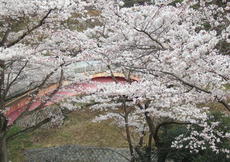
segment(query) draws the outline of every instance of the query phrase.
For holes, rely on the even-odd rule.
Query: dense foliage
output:
[[[210,122],[209,109],[205,106],[199,106],[204,103],[211,102],[220,102],[224,107],[227,115],[230,110],[228,102],[229,98],[229,90],[227,86],[230,82],[230,64],[229,50],[228,46],[230,38],[229,32],[230,18],[229,10],[230,4],[225,1],[215,1],[209,0],[195,1],[185,0],[178,3],[170,1],[155,1],[157,5],[137,5],[129,8],[123,7],[119,7],[111,1],[107,1],[106,5],[101,5],[105,1],[99,1],[98,8],[102,11],[101,18],[103,26],[85,32],[91,37],[98,41],[97,46],[91,53],[98,59],[100,59],[109,66],[112,65],[116,67],[116,71],[123,72],[126,76],[129,84],[121,84],[117,83],[106,85],[98,86],[98,90],[94,91],[93,99],[102,104],[93,106],[93,109],[107,111],[96,119],[96,121],[111,119],[117,121],[118,126],[124,126],[129,144],[131,154],[134,158],[140,143],[131,139],[133,128],[140,133],[140,138],[145,134],[150,134],[154,141],[146,144],[150,149],[152,142],[155,147],[160,148],[160,145],[158,133],[161,126],[167,124],[173,124],[196,125],[197,127],[185,126],[186,132],[171,140],[171,147],[193,153],[202,152],[199,150],[207,150],[213,153],[222,155],[228,159],[229,149],[222,144],[229,142],[229,132],[223,131],[216,129],[221,126],[221,122]],[[130,78],[133,74],[139,77],[138,82],[132,82]],[[114,70],[110,69],[111,75],[113,75]]]
[[[0,0],[0,94],[0,162],[7,161],[6,150],[7,134],[11,126],[7,124],[7,102],[16,96],[20,85],[34,91],[31,95],[31,102],[41,89],[53,82],[58,83],[59,87],[45,98],[40,107],[44,105],[61,86],[63,78],[74,77],[74,73],[69,74],[70,69],[65,68],[68,64],[81,60],[98,60],[107,65],[108,71],[114,79],[114,83],[100,85],[89,91],[90,95],[81,98],[85,101],[94,100],[96,104],[92,108],[104,112],[95,121],[114,119],[117,125],[125,128],[131,156],[133,162],[137,157],[136,153],[141,158],[143,148],[147,147],[143,155],[147,155],[155,149],[161,153],[161,135],[171,129],[168,125],[186,125],[176,132],[167,144],[167,149],[176,150],[185,160],[193,154],[198,162],[205,159],[207,154],[212,153],[217,158],[229,158],[229,142],[230,134],[222,121],[216,116],[210,115],[208,106],[201,106],[208,102],[217,102],[223,105],[226,117],[230,111],[229,101],[230,67],[230,3],[225,0],[197,0],[169,1],[155,0],[153,4],[149,3],[139,3],[139,5],[127,5],[124,1],[103,0]],[[100,21],[99,25],[79,32],[68,28],[68,23],[77,13],[76,21],[83,21],[87,19],[95,20],[87,14],[87,7],[99,11],[96,19]],[[123,73],[127,80],[126,84],[117,82],[113,74],[117,71]],[[131,135],[137,133],[140,137],[140,141],[134,141]],[[59,120],[49,113],[50,117],[45,122],[54,119]],[[147,144],[143,138],[149,135]],[[66,106],[71,110],[74,106]],[[161,133],[161,127],[166,130]],[[22,91],[21,96],[26,92]],[[147,160],[151,159],[150,155]]]

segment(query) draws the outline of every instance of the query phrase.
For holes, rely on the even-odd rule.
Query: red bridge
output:
[[[43,106],[43,108],[61,101],[66,98],[86,93],[86,90],[92,88],[96,88],[96,87],[98,83],[103,83],[114,82],[114,78],[105,74],[106,73],[101,73],[93,76],[91,80],[94,82],[84,83],[76,83],[68,85],[67,85],[62,88],[49,99]],[[20,116],[22,112],[27,111],[31,111],[39,107],[42,103],[42,99],[57,88],[58,84],[55,84],[50,86],[45,89],[40,90],[39,92],[33,101],[31,101],[33,97],[23,96],[8,104],[9,109],[6,113],[6,115],[8,119],[8,125],[12,125],[16,119]],[[114,74],[115,78],[117,82],[123,83],[127,83],[127,81],[124,76],[124,75],[116,73]],[[133,77],[132,79],[133,81],[138,80],[138,78]]]

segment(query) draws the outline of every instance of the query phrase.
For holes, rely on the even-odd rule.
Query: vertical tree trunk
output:
[[[3,114],[0,113],[0,162],[6,162],[8,161],[7,156],[7,142],[6,138],[7,130],[7,121]]]
[[[151,159],[152,155],[151,157],[152,151],[152,134],[149,135],[147,150],[146,149],[147,160],[145,161],[150,162],[153,160]]]
[[[6,138],[3,134],[3,136],[0,135],[0,162],[8,162],[7,155],[7,149],[6,142]]]
[[[131,134],[130,136],[129,124],[128,126],[129,121],[128,117],[129,113],[127,112],[127,108],[125,103],[125,99],[123,99],[122,105],[124,113],[124,117],[123,115],[125,122],[125,127],[126,135],[129,147],[131,158],[131,162],[134,162],[135,161],[134,150],[132,143]]]
[[[134,161],[134,153],[132,143],[130,132],[128,124],[128,117],[126,113],[125,118],[125,127],[127,139],[129,146],[130,153],[131,157],[131,162]]]
[[[5,94],[4,89],[4,79],[5,73],[4,75],[5,65],[5,61],[4,60],[0,60],[0,109],[1,109],[5,108],[3,107],[4,103],[4,92]]]
[[[6,162],[8,161],[7,157],[7,153],[6,138],[7,121],[4,115],[0,111],[0,162]],[[5,62],[4,60],[0,60],[0,110],[4,110],[5,106],[5,97],[4,84],[4,80]]]
[[[131,160],[131,161],[135,161],[133,160],[134,158],[134,154],[133,149],[132,142],[129,129],[128,123],[125,123],[125,126],[127,139],[129,146],[130,154],[132,159]],[[126,121],[124,122],[127,122],[127,118]]]

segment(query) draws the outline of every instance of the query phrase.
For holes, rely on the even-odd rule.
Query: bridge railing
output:
[[[107,65],[106,64],[99,61],[88,61],[90,62],[85,62],[85,64],[80,63],[78,64],[79,63],[74,64],[77,66],[75,68],[73,63],[72,68],[74,73],[79,73],[80,75],[80,73],[84,74],[88,76],[94,74],[108,72],[109,70]],[[116,73],[123,74],[123,72],[119,71],[115,66],[111,66],[111,70],[112,68],[115,74]],[[133,73],[132,78],[138,78],[136,79],[137,81],[139,77],[140,79],[140,76],[136,74],[134,74]],[[79,64],[82,64],[84,66],[79,66]],[[124,76],[125,78],[125,75]]]

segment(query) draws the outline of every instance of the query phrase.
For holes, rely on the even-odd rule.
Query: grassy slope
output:
[[[23,162],[23,151],[30,148],[46,147],[62,145],[69,144],[73,144],[93,146],[119,147],[127,147],[127,143],[123,135],[122,130],[114,126],[107,122],[98,123],[94,123],[91,121],[97,113],[90,112],[89,110],[84,110],[86,111],[80,110],[82,111],[77,111],[69,114],[63,126],[59,128],[53,128],[48,130],[46,129],[40,129],[27,135],[23,135],[14,140],[10,142],[9,146],[10,150],[10,157],[13,162]]]

